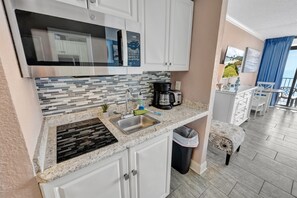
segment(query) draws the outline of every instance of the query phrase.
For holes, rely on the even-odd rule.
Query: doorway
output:
[[[282,93],[279,93],[277,104],[277,105],[288,108],[297,108],[297,46],[293,46],[290,51],[288,57],[284,72],[280,89],[284,90],[283,91]]]

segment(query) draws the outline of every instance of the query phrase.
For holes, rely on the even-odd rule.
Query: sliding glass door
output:
[[[290,51],[285,69],[283,76],[282,83],[280,89],[284,90],[282,91],[284,92],[280,93],[279,94],[277,105],[293,108],[297,108],[297,47],[292,47]]]

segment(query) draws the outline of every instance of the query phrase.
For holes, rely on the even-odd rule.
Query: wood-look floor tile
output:
[[[297,167],[295,169],[281,163],[264,156],[260,154],[258,154],[253,161],[254,161],[254,163],[259,165],[270,169],[280,174],[289,178],[297,180]],[[297,164],[295,165],[297,166]]]
[[[295,169],[296,171],[297,169],[297,159],[292,158],[281,153],[278,153],[275,159],[277,161],[290,167]]]
[[[272,159],[274,159],[277,153],[277,151],[271,149],[264,146],[265,145],[254,143],[256,142],[250,142],[248,138],[246,138],[246,140],[242,145],[242,147],[256,151],[256,152],[264,155]]]
[[[171,181],[170,190],[171,192],[175,190],[182,184],[181,179],[177,176],[177,172],[176,170],[172,168],[171,171]]]
[[[269,130],[266,132],[260,130],[260,131],[252,129],[246,128],[245,127],[246,134],[249,135],[255,136],[260,138],[263,139],[267,139],[267,136],[271,136],[276,138],[283,139],[285,135],[280,133],[273,132],[270,130]]]
[[[229,198],[226,195],[213,186],[211,186],[198,198]]]
[[[255,155],[256,157],[257,151],[252,149],[253,148],[245,147],[241,147],[240,150],[240,152],[234,154],[241,155],[242,155],[250,159],[250,160],[254,159]]]
[[[266,149],[271,150],[275,152],[279,152],[289,156],[293,158],[297,159],[297,152],[292,152],[292,149],[282,146],[278,144],[276,144],[272,142],[266,141],[262,141],[261,144],[258,140],[258,142],[250,142],[248,141],[243,143],[244,146],[250,146],[261,150]],[[265,154],[261,151],[261,155],[262,154],[268,157],[272,157]]]
[[[284,142],[285,141],[297,144],[297,138],[294,138],[289,136],[285,136],[284,138]]]
[[[255,175],[256,175],[264,180],[269,182],[278,187],[289,193],[291,192],[291,188],[293,180],[282,175],[271,170],[272,169],[267,168],[265,164],[263,164],[255,163],[255,162],[241,156],[239,156],[231,163],[233,163],[237,165]]]
[[[176,176],[181,184],[182,185],[186,184],[186,186],[188,186],[192,189],[191,193],[196,197],[200,196],[208,187],[209,185],[210,187],[210,182],[206,180],[206,179],[195,173],[191,170],[187,173],[188,174],[183,175],[177,172],[177,171],[175,172]]]
[[[297,183],[295,180],[293,186],[292,191],[292,195],[296,196],[297,198]]]
[[[262,189],[261,190],[260,195],[265,198],[295,198],[292,195],[271,184],[267,182],[265,182]]]
[[[231,163],[227,166],[224,165],[226,164],[221,164],[214,167],[220,172],[220,173],[226,177],[232,178],[234,180],[243,184],[247,186],[252,190],[257,193],[259,193],[264,181],[264,180],[254,175],[238,166]],[[211,163],[215,164],[217,163],[215,159],[211,158],[208,158]]]
[[[183,184],[181,185],[168,196],[167,198],[185,198],[183,197],[188,198],[193,198],[197,197],[195,196],[191,193],[192,189],[186,184]]]
[[[293,150],[297,151],[297,144],[290,142],[289,142],[282,140],[270,137],[270,138],[267,139],[267,141],[275,144],[280,145],[284,147],[286,147]]]
[[[210,180],[210,183],[215,187],[227,195],[229,194],[235,185],[236,184],[236,180],[233,179],[233,178],[226,176],[222,174],[218,174],[217,176]]]
[[[261,198],[261,196],[260,196],[256,193],[250,190],[250,189],[243,185],[239,183],[237,183],[229,195],[230,198]]]

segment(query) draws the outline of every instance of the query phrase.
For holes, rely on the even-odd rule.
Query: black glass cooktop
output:
[[[93,119],[87,120],[69,124],[63,125],[57,127],[57,164],[64,161],[78,156],[95,150],[114,143],[119,142],[106,127],[97,117]]]

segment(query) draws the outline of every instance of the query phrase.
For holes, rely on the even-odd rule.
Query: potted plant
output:
[[[109,107],[109,105],[105,103],[106,104],[101,105],[102,110],[103,112],[103,116],[106,118],[109,116],[107,111]]]

